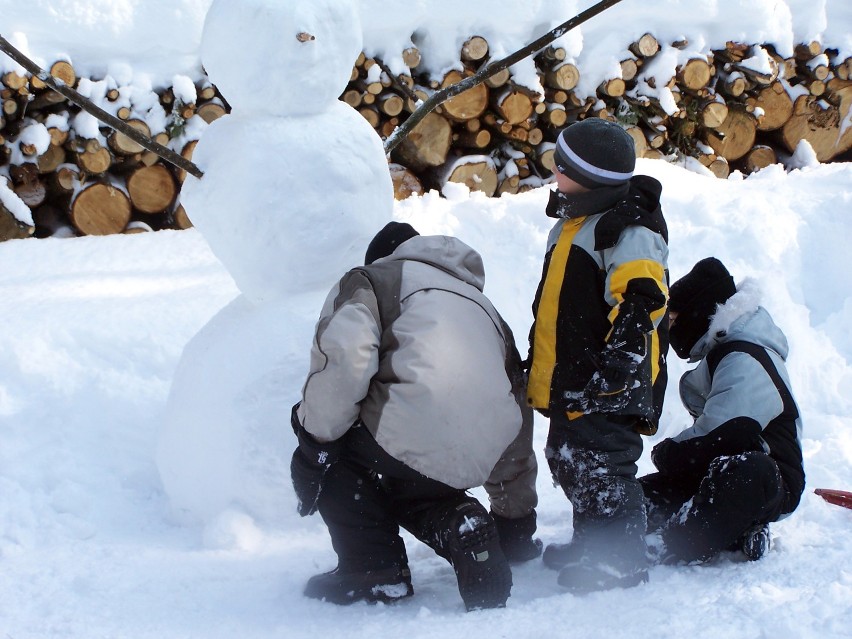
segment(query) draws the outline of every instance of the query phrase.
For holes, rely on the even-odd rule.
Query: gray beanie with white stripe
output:
[[[635,149],[633,139],[618,123],[592,117],[568,126],[558,136],[554,156],[554,162],[559,172],[586,188],[592,189],[604,186],[617,186],[625,183],[632,177],[635,166]]]

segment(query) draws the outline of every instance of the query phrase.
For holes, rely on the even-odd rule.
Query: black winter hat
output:
[[[382,228],[371,241],[367,249],[365,257],[365,265],[371,264],[377,260],[392,254],[399,245],[411,238],[420,235],[410,224],[392,221]]]
[[[621,126],[616,123],[598,118],[588,118],[564,128],[558,136],[554,156],[554,163],[559,172],[585,187],[591,189],[603,186],[617,186],[625,183],[632,177],[635,166],[635,146],[632,138]]]
[[[670,329],[670,343],[679,357],[688,359],[690,352],[699,339],[708,331],[712,317],[715,313],[718,305],[725,302],[736,293],[736,286],[733,278],[722,263],[717,258],[709,257],[697,262],[689,273],[670,286],[668,310],[678,314],[674,324]]]

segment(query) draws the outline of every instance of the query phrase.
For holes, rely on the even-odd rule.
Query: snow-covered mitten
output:
[[[639,365],[639,356],[619,349],[608,348],[598,357],[599,369],[592,377],[584,389],[584,394],[589,412],[611,413],[621,410],[628,404],[630,392],[634,385]]]
[[[297,436],[299,444],[292,456],[290,468],[293,485],[298,501],[298,511],[301,516],[307,516],[316,512],[318,500],[326,472],[339,457],[343,442],[342,438],[329,442],[321,442],[308,433],[298,421],[296,404],[293,408],[291,415],[291,424]]]

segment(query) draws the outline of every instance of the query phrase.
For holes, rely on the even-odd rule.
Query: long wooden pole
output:
[[[181,169],[198,178],[203,178],[203,173],[194,163],[168,148],[159,144],[141,132],[100,108],[90,100],[83,96],[60,80],[56,79],[48,72],[42,69],[0,35],[0,50],[7,55],[48,86],[102,122],[130,138],[148,150]]]
[[[487,63],[474,74],[457,83],[437,91],[419,105],[415,110],[385,141],[384,148],[386,153],[392,152],[421,120],[443,102],[483,82],[490,77],[527,57],[536,53],[561,36],[622,0],[602,0],[553,29],[526,46],[500,60]]]

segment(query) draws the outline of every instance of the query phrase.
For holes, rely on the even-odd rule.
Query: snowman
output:
[[[362,262],[368,240],[392,217],[393,189],[381,140],[360,114],[339,100],[363,43],[356,0],[213,0],[204,24],[200,55],[208,75],[232,106],[231,113],[209,125],[195,150],[194,160],[205,174],[200,180],[188,176],[180,198],[194,224],[235,281],[240,294],[208,322],[186,346],[174,376],[159,438],[156,461],[165,490],[179,520],[199,523],[214,531],[223,519],[239,517],[274,525],[295,514],[295,499],[289,481],[289,458],[296,443],[289,426],[290,406],[297,400],[306,371],[313,325],[328,289],[346,270]]]

